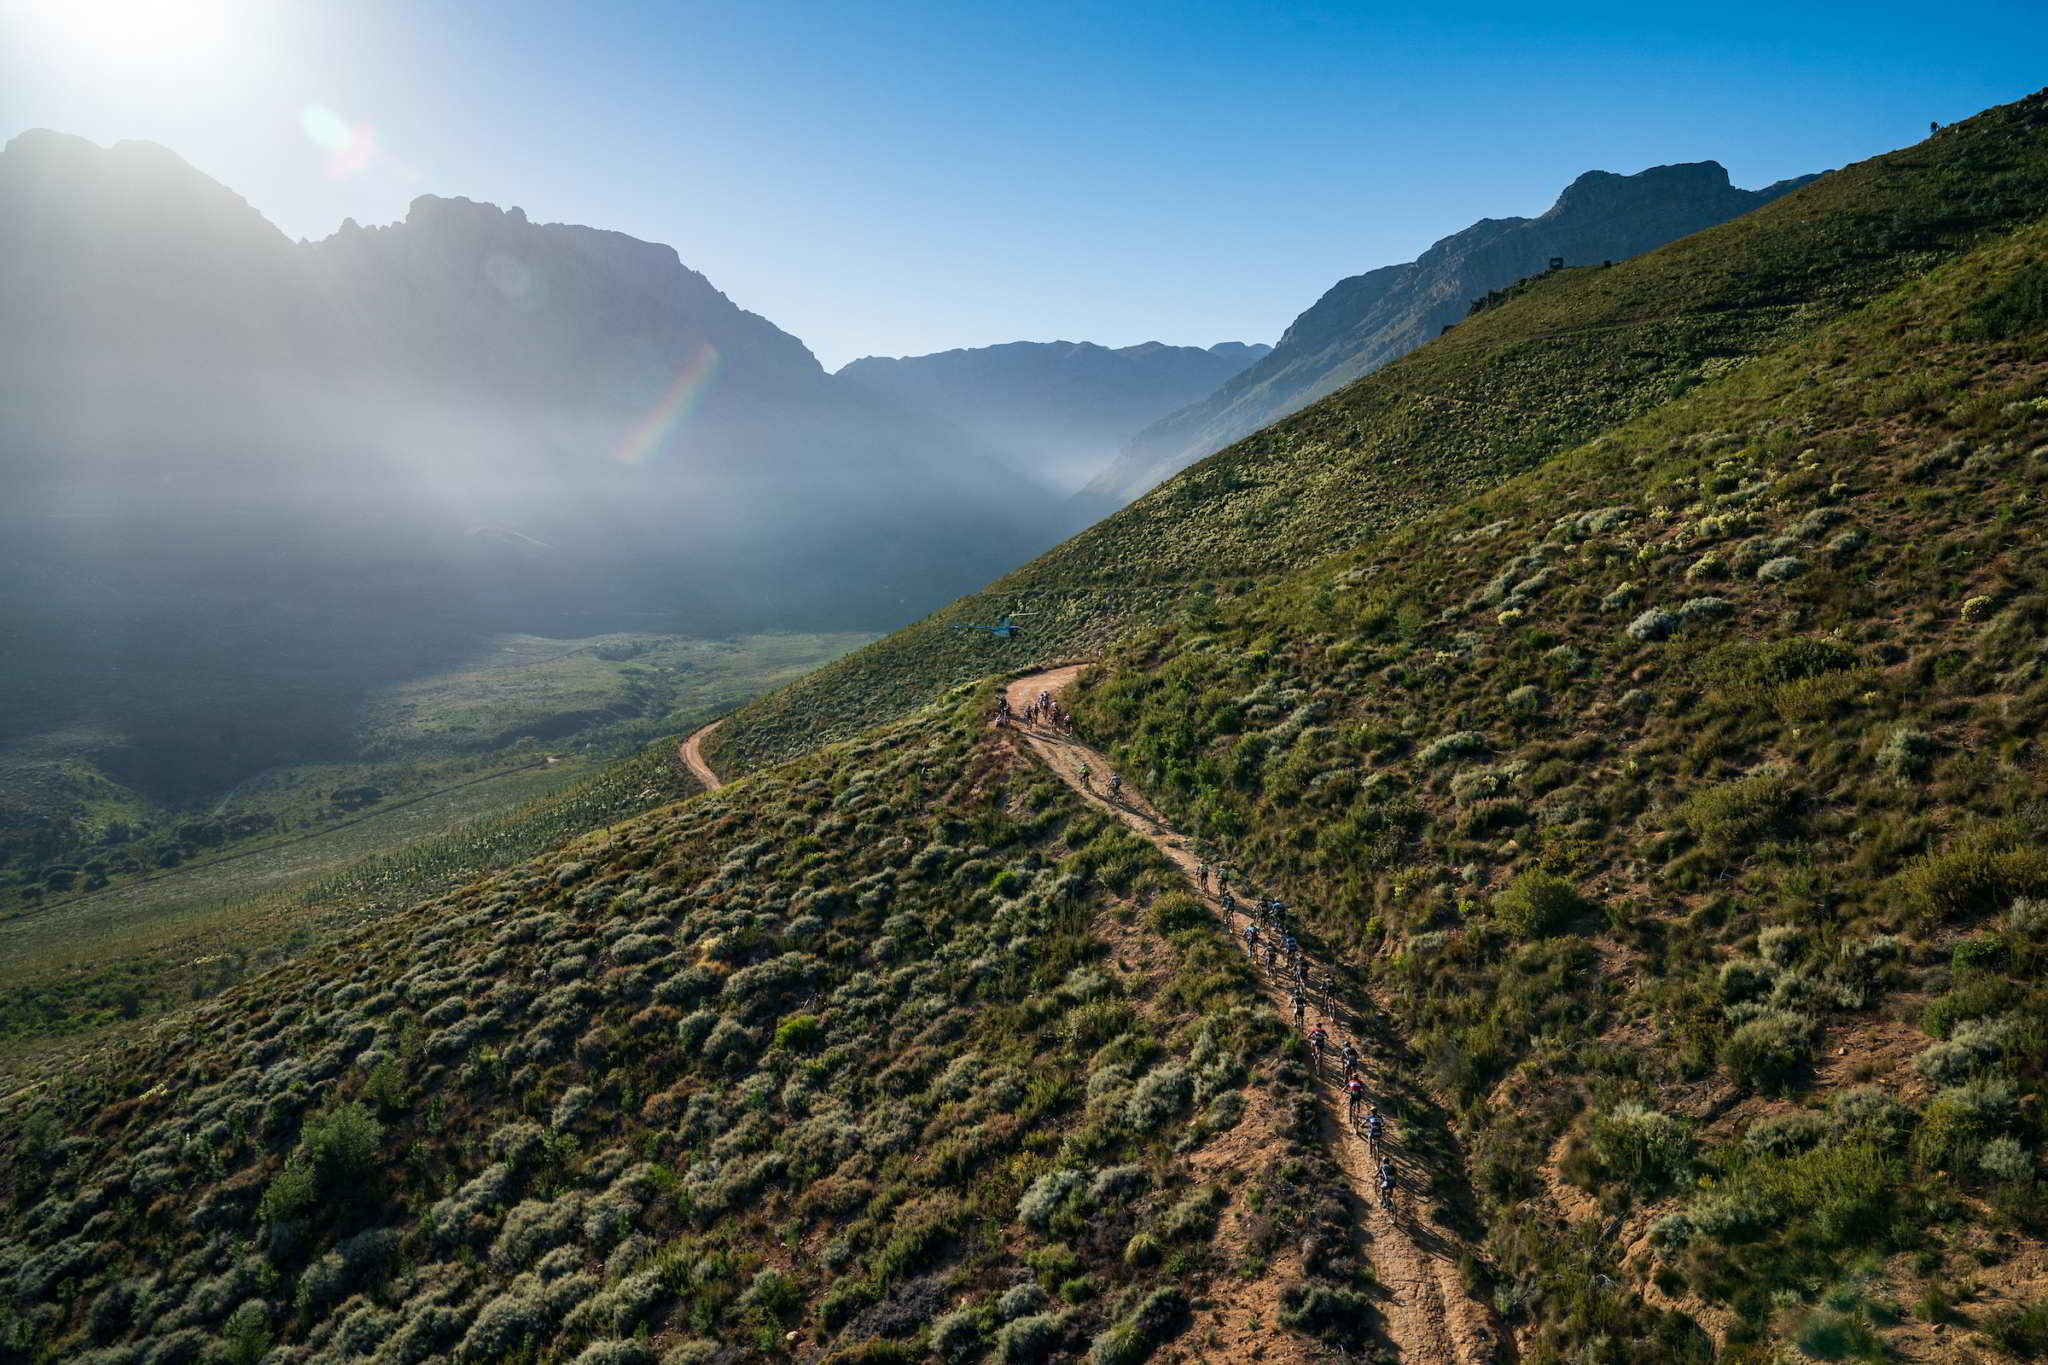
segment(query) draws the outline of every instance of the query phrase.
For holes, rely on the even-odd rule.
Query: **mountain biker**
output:
[[[1112,774],[1109,780],[1109,790],[1112,798],[1117,797],[1120,793],[1122,778],[1117,774]]]
[[[1259,935],[1259,927],[1255,922],[1247,924],[1244,931],[1248,956],[1256,961]]]
[[[1206,889],[1209,876],[1209,869],[1207,863],[1198,863],[1196,874],[1198,888]]]
[[[1355,1046],[1351,1041],[1347,1040],[1343,1045],[1342,1054],[1347,1069],[1353,1067],[1357,1064],[1359,1055]]]
[[[1390,1160],[1383,1158],[1380,1163],[1379,1186],[1382,1206],[1392,1208],[1396,1183],[1396,1172]]]
[[[1306,999],[1299,990],[1293,993],[1292,1000],[1294,1015],[1298,1024],[1305,1020],[1306,1008]]]
[[[1086,763],[1082,763],[1079,768],[1079,777],[1084,787],[1089,786],[1092,771],[1091,766]]]
[[[1376,1148],[1382,1143],[1384,1136],[1384,1118],[1375,1106],[1369,1110],[1366,1121],[1367,1134],[1369,1145]]]
[[[1355,1117],[1357,1111],[1364,1098],[1364,1088],[1362,1080],[1354,1076],[1346,1082],[1347,1101],[1350,1113]]]

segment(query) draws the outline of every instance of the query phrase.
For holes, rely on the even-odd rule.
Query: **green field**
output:
[[[509,635],[467,666],[391,688],[367,708],[363,749],[381,760],[280,769],[243,783],[205,813],[187,813],[181,822],[261,831],[201,847],[168,868],[138,858],[134,871],[94,890],[16,904],[0,923],[0,1077],[48,1055],[48,1041],[201,998],[340,929],[694,789],[669,763],[666,740],[865,641],[864,635],[775,635],[712,641],[645,635],[610,635],[574,641]]]

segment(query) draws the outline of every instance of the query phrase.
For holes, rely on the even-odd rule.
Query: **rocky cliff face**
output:
[[[1200,398],[1272,350],[1269,345],[1226,342],[1205,348],[1148,343],[1120,348],[1060,341],[1047,343],[1022,342],[903,358],[867,357],[848,364],[835,376],[846,384],[887,397],[952,424],[1000,454],[1021,474],[1067,489],[1077,487],[1109,464],[1124,441],[1149,423]]]
[[[1814,178],[1805,176],[1752,191],[1733,188],[1724,167],[1709,161],[1651,168],[1630,176],[1591,170],[1574,181],[1547,212],[1536,218],[1485,219],[1436,243],[1413,262],[1385,267],[1340,281],[1290,326],[1272,353],[1222,384],[1216,392],[1152,424],[1130,440],[1118,460],[1082,493],[1082,515],[1091,520],[1129,501],[1180,469],[1363,376],[1429,340],[1465,316],[1471,299],[1543,270],[1555,256],[1575,266],[1629,258],[1747,212]]]

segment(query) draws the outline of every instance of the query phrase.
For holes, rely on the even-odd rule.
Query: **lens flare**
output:
[[[700,343],[684,363],[675,378],[650,410],[626,435],[614,454],[619,463],[634,467],[645,464],[667,441],[703,392],[718,363],[718,351],[708,343]]]
[[[337,178],[361,171],[369,162],[375,147],[374,129],[368,124],[352,124],[335,110],[321,106],[310,106],[301,112],[301,127],[310,140],[327,152],[327,174]]]

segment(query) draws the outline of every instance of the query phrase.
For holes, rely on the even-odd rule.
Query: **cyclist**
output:
[[[1320,1074],[1324,1049],[1328,1040],[1326,1031],[1320,1022],[1310,1030],[1308,1037],[1313,1051],[1317,1073]]]
[[[1306,1008],[1306,999],[1300,991],[1296,990],[1292,996],[1294,1016],[1298,1025],[1305,1020]]]
[[[1382,1145],[1384,1138],[1384,1118],[1375,1106],[1369,1109],[1366,1121],[1367,1136],[1369,1145],[1376,1150]]]
[[[1092,768],[1088,763],[1082,763],[1079,768],[1079,776],[1083,786],[1086,787],[1089,785],[1092,773]]]
[[[1256,922],[1251,922],[1246,925],[1244,932],[1246,940],[1248,955],[1256,961],[1260,928]]]
[[[1358,1052],[1353,1042],[1347,1039],[1342,1048],[1342,1055],[1347,1070],[1354,1069],[1357,1065],[1359,1058]]]
[[[1206,889],[1208,883],[1209,873],[1208,864],[1199,862],[1196,872],[1198,888]]]
[[[1117,774],[1112,774],[1109,780],[1109,790],[1111,798],[1114,799],[1118,797],[1120,792],[1122,778]]]
[[[1383,1207],[1393,1208],[1396,1185],[1396,1175],[1394,1166],[1390,1160],[1382,1158],[1379,1171],[1379,1183],[1380,1197]]]
[[[1362,1080],[1353,1075],[1346,1083],[1347,1100],[1349,1113],[1354,1120],[1364,1097],[1364,1088]]]

